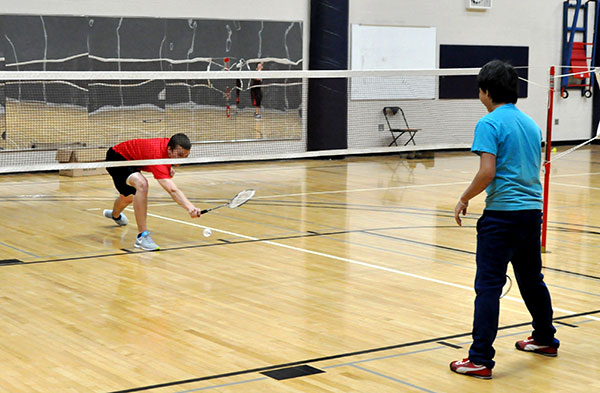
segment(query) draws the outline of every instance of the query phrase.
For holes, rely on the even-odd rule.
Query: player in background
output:
[[[255,108],[255,119],[259,121],[262,117],[260,113],[260,109],[262,98],[263,98],[262,79],[256,78],[251,80],[250,85],[250,89],[252,101]],[[256,71],[261,71],[264,66],[264,62],[260,61],[257,65]]]

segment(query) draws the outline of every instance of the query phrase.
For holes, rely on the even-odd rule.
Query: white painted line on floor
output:
[[[409,185],[390,187],[381,187],[358,189],[351,189],[308,192],[300,193],[284,194],[266,195],[262,196],[258,195],[254,196],[253,199],[267,199],[297,196],[333,194],[361,192],[384,191],[390,190],[411,189],[459,185],[465,185],[470,184],[470,181],[462,181],[460,182],[442,183],[415,185]],[[149,203],[149,207],[176,205],[176,202],[162,202],[154,204]],[[226,199],[211,200],[216,203],[228,200]],[[90,208],[86,211],[100,210],[100,208]],[[209,203],[212,201],[208,200],[202,203]]]
[[[316,251],[305,249],[284,244],[266,240],[260,242],[262,243],[284,248],[313,255],[366,267],[389,272],[409,277],[444,285],[466,290],[473,292],[472,287],[462,285],[432,278],[402,271],[395,269],[356,260],[337,256]],[[206,226],[154,214],[148,212],[148,216],[199,228],[207,228]],[[259,239],[254,237],[214,228],[210,230],[239,237],[244,239],[258,241]],[[576,314],[576,312],[561,308],[553,307],[554,311],[558,311],[567,314]],[[505,296],[503,299],[509,300],[520,303],[524,303],[522,299],[508,296]],[[597,321],[600,321],[600,318],[587,315],[583,317]]]

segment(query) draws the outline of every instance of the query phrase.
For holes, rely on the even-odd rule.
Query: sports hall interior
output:
[[[594,75],[597,2],[546,0],[511,2],[487,0],[443,0],[432,2],[385,0],[210,1],[25,0],[4,4],[0,17],[2,108],[0,150],[0,282],[0,392],[148,392],[152,393],[225,392],[600,392],[600,271],[596,254],[600,243],[600,217],[595,199],[600,199],[600,146],[595,139],[600,119],[600,92]],[[473,199],[460,228],[454,220],[454,205],[477,171],[480,159],[469,151],[476,121],[487,112],[477,97],[474,70],[493,57],[514,61],[521,77],[518,107],[534,119],[544,133],[543,160],[549,160],[543,273],[552,298],[560,354],[555,359],[516,351],[514,342],[531,334],[531,317],[514,284],[502,299],[493,379],[486,381],[451,373],[448,363],[466,357],[472,337],[477,220],[485,207],[485,193]],[[189,162],[176,168],[174,180],[194,205],[205,209],[223,204],[243,189],[256,189],[255,197],[239,208],[219,208],[192,220],[149,175],[148,224],[161,251],[146,252],[132,247],[136,232],[133,208],[124,210],[131,223],[121,228],[102,215],[118,195],[101,159],[108,146],[132,138],[166,137],[176,132],[188,133],[193,143]],[[100,80],[34,83],[5,75],[46,71],[125,71],[130,72],[253,71],[262,60],[267,72],[294,72],[295,77],[265,86],[262,105],[257,109],[245,78],[236,104],[236,84],[219,76],[209,82],[158,79],[148,83],[129,75],[130,83]],[[414,90],[400,90],[399,73],[364,79],[365,73],[322,80],[309,72],[348,70],[368,73],[372,70],[431,70]],[[565,51],[575,13],[586,27],[583,63],[576,63],[584,77],[549,78],[552,65],[557,75],[569,74],[581,48]],[[153,110],[139,109],[136,99],[154,97]],[[115,96],[123,109],[130,100],[135,110],[107,110]],[[151,56],[142,51],[151,39],[159,43]],[[61,92],[68,92],[69,105],[61,105]],[[415,132],[390,132],[397,125]],[[456,70],[472,69],[462,80]]]

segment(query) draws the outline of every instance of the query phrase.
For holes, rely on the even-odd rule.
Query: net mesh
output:
[[[254,71],[176,72],[0,72],[0,127],[2,134],[0,141],[0,172],[12,172],[74,168],[91,168],[127,164],[116,162],[104,162],[106,149],[128,139],[167,137],[180,132],[187,134],[193,144],[191,155],[185,160],[161,160],[152,163],[190,163],[234,160],[272,159],[331,155],[332,152],[307,151],[307,112],[309,96],[309,81],[342,78],[347,86],[347,113],[331,114],[333,118],[347,118],[347,149],[334,154],[343,154],[448,148],[466,148],[471,143],[474,124],[486,111],[478,100],[440,99],[440,82],[454,78],[470,77],[475,92],[474,79],[479,69],[446,69],[440,70],[372,71]],[[401,134],[390,129],[418,129],[413,133]],[[399,107],[396,111],[383,111],[384,107]],[[310,130],[325,133],[329,130]]]

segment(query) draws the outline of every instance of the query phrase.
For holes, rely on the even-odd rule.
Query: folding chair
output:
[[[397,141],[400,137],[408,132],[409,138],[404,145],[405,146],[411,142],[416,145],[414,138],[417,132],[421,130],[416,128],[411,128],[408,124],[407,120],[402,109],[398,106],[389,107],[387,106],[383,108],[383,113],[385,117],[388,127],[393,139],[391,143],[387,147],[394,145],[398,146]],[[388,116],[392,116],[396,115],[399,110],[402,115],[402,117],[407,128],[392,128]]]

